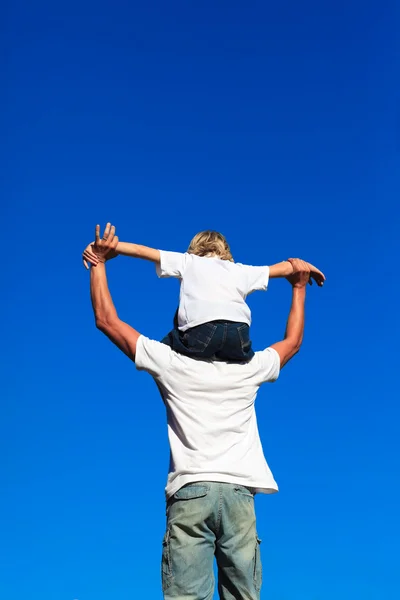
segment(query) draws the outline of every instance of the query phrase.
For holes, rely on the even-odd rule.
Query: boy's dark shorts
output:
[[[195,358],[209,359],[214,358],[225,361],[236,362],[249,361],[254,355],[251,345],[249,333],[249,326],[244,323],[238,323],[229,321],[217,320],[194,327],[183,332],[176,328],[171,331],[161,342],[169,346],[176,352]]]

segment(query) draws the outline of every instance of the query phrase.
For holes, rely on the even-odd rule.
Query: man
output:
[[[91,297],[97,327],[135,363],[138,370],[147,371],[156,380],[167,410],[168,431],[171,454],[166,492],[167,502],[167,527],[163,542],[162,565],[162,584],[165,600],[212,600],[214,587],[213,560],[216,556],[218,568],[218,589],[221,600],[259,600],[261,584],[261,562],[254,507],[254,493],[275,493],[278,489],[264,456],[258,432],[254,403],[259,387],[278,378],[280,370],[299,350],[303,336],[306,287],[310,272],[307,263],[297,259],[291,260],[295,272],[288,279],[292,286],[292,302],[284,339],[257,353],[248,363],[230,363],[208,360],[196,360],[174,352],[166,345],[149,339],[119,319],[108,288],[105,262],[114,256],[118,239],[115,235],[115,229],[108,224],[101,240],[98,225],[93,249],[101,262],[91,269]]]

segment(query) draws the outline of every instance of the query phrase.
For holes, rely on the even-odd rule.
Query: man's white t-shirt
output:
[[[191,254],[174,252],[160,251],[160,265],[157,265],[157,274],[161,277],[175,277],[181,279],[180,298],[178,317],[178,328],[183,331],[201,324],[216,320],[223,320],[251,324],[251,312],[245,301],[247,295],[256,290],[267,290],[269,275],[269,266],[251,266],[211,257],[201,257]]]
[[[213,481],[239,484],[253,488],[255,492],[271,493],[279,490],[265,459],[259,435],[254,404],[259,387],[264,383],[275,381],[279,375],[280,361],[278,353],[272,347],[258,353],[247,363],[231,363],[208,360],[198,360],[176,353],[168,346],[141,335],[137,342],[135,362],[137,369],[147,371],[156,381],[166,406],[170,452],[170,462],[166,493],[167,499],[187,483],[198,481]]]

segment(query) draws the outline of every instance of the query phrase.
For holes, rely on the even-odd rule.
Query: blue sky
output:
[[[1,65],[6,87],[2,97],[3,135],[2,213],[5,248],[3,259],[3,346],[1,366],[4,395],[1,404],[0,597],[9,600],[161,600],[159,564],[165,521],[163,492],[167,474],[168,452],[164,409],[151,378],[140,372],[95,329],[89,299],[89,276],[80,263],[81,250],[92,239],[95,223],[115,222],[120,239],[172,250],[185,250],[193,234],[206,227],[221,230],[230,242],[236,261],[266,265],[297,255],[321,267],[327,275],[326,287],[309,289],[304,347],[275,384],[261,389],[256,405],[264,450],[281,490],[276,496],[256,498],[264,568],[263,598],[273,600],[380,600],[398,597],[399,480],[398,406],[398,264],[399,190],[396,107],[399,98],[395,3],[347,2],[175,2],[30,2],[14,0],[0,26],[7,50]],[[168,331],[177,301],[178,282],[158,279],[151,265],[121,257],[109,264],[109,283],[120,316],[146,335],[159,339]],[[258,350],[282,338],[290,300],[289,284],[274,280],[266,294],[256,293],[249,300],[253,313],[252,339]]]

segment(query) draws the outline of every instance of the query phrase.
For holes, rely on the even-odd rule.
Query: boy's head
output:
[[[194,254],[200,256],[207,256],[211,257],[213,256],[225,260],[234,261],[228,244],[225,237],[219,232],[211,230],[206,230],[196,234],[191,241],[187,252],[190,254]]]

